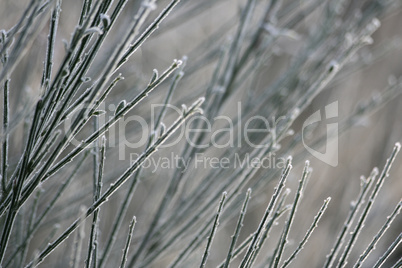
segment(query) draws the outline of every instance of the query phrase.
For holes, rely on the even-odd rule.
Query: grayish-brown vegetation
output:
[[[350,1],[346,0],[159,0],[76,0],[1,0],[0,5],[0,109],[2,113],[0,137],[0,267],[312,267],[401,267],[401,174],[400,141],[402,137],[401,74],[401,1],[381,0]]]

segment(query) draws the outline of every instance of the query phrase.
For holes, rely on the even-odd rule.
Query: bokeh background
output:
[[[283,149],[279,149],[277,156],[297,155],[287,186],[294,193],[302,171],[304,160],[310,160],[313,171],[290,234],[290,248],[294,248],[303,236],[323,201],[328,196],[333,197],[329,207],[307,245],[292,267],[321,267],[332,246],[332,242],[347,216],[352,202],[359,192],[360,176],[368,176],[374,166],[382,169],[395,143],[402,141],[402,94],[394,94],[391,100],[359,119],[339,136],[339,164],[335,167],[329,166],[309,154],[300,143],[289,151],[286,146],[292,142],[292,136],[283,140]],[[119,71],[125,78],[108,98],[104,107],[108,113],[120,100],[133,98],[148,82],[154,68],[161,72],[170,65],[173,59],[181,59],[185,54],[188,58],[184,70],[185,74],[174,93],[172,103],[178,106],[183,103],[188,105],[204,94],[213,76],[220,49],[230,43],[234,36],[245,1],[236,0],[200,1],[189,0],[181,2],[154,34]],[[311,103],[291,126],[299,134],[304,120],[314,112],[335,101],[339,103],[339,116],[334,122],[344,122],[359,105],[380,94],[391,84],[398,80],[402,71],[402,30],[402,8],[394,7],[378,13],[381,26],[373,35],[373,44],[363,47],[353,56],[345,67]],[[314,30],[320,25],[325,6],[321,4],[317,9],[304,15],[304,19],[290,30],[297,38],[280,36],[270,48],[272,52],[240,85],[234,94],[220,108],[220,114],[234,117],[236,103],[251,104],[266,92],[292,66]],[[11,119],[22,111],[23,116],[15,128],[10,139],[10,163],[15,165],[21,155],[25,132],[31,111],[22,108],[32,106],[38,95],[47,40],[48,27],[45,23],[11,76],[10,92]],[[134,233],[132,251],[136,250],[164,193],[174,169],[161,169],[154,173],[145,169],[141,176],[141,182],[130,205],[122,230],[127,230],[130,218],[135,215],[138,221]],[[65,228],[78,215],[80,204],[89,205],[92,199],[92,163],[88,159],[85,166],[36,235],[29,248],[28,259],[32,259],[36,245],[41,244],[56,222]],[[353,264],[401,198],[402,180],[402,158],[398,156],[388,178],[379,194],[357,243],[356,250],[352,252],[349,265]],[[256,179],[266,173],[272,174],[260,188],[254,189],[240,238],[240,242],[257,228],[260,219],[270,198],[280,173],[264,171],[257,172]],[[129,1],[118,22],[89,72],[88,76],[96,78],[139,6],[139,1]],[[82,0],[63,1],[56,43],[55,66],[59,65],[64,55],[63,39],[69,40],[78,20]],[[207,267],[215,267],[226,255],[238,213],[236,212],[218,228]],[[9,29],[18,21],[28,1],[20,0],[0,0],[0,28]],[[109,148],[107,154],[105,185],[111,182],[128,167],[130,161],[119,159],[116,148]],[[100,228],[105,235],[110,230],[114,215],[125,193],[123,188],[102,207]],[[369,268],[401,231],[402,219],[399,215],[364,265]],[[170,84],[165,82],[130,113],[149,119],[150,103],[162,103]],[[68,242],[56,250],[40,267],[67,267],[73,236]],[[184,175],[180,188],[185,197],[186,191],[194,188],[209,170],[194,170]],[[148,267],[166,267],[188,242],[188,238],[184,238],[166,255]],[[268,1],[256,1],[256,7],[245,35],[249,37],[252,28],[258,25]],[[278,8],[278,26],[286,16],[287,8],[302,9],[309,1],[299,0],[297,8],[294,1],[282,1]],[[261,260],[270,255],[281,232],[279,228],[272,230],[267,245],[262,249]],[[124,135],[133,141],[139,137],[138,126],[128,124],[125,133],[118,132],[114,138]],[[111,256],[109,266],[119,256],[126,236],[122,231]],[[190,257],[184,267],[193,267],[199,263],[204,246],[200,246]],[[354,10],[377,1],[344,1],[346,9]],[[180,205],[180,196],[176,196],[162,219],[162,223]],[[180,153],[184,141],[174,147],[160,150],[157,156],[168,156],[171,152]],[[145,24],[151,22],[169,1],[157,1],[157,8],[153,11]],[[42,199],[50,198],[51,190],[58,185],[57,178],[64,175],[57,175],[52,184],[44,185],[45,193]],[[320,123],[314,131],[313,138],[325,135],[325,125]],[[402,250],[400,246],[387,263],[388,267],[402,256]],[[268,113],[261,111],[264,117],[279,117],[286,107]],[[175,119],[176,115],[168,112],[165,122],[167,126]],[[315,62],[315,54],[313,50],[306,61],[312,66]],[[219,156],[223,152],[212,149],[207,153]],[[132,153],[141,153],[143,148],[126,150]],[[325,64],[317,64],[318,74]],[[298,88],[283,91],[288,95]],[[215,212],[217,203],[210,209]],[[317,150],[326,151],[321,145]],[[236,258],[233,267],[238,264]]]

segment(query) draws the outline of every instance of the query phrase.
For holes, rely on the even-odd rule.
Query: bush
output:
[[[23,8],[15,2],[3,1],[0,43],[2,100],[0,264],[4,267],[192,267],[196,266],[285,267],[381,267],[400,267],[400,230],[395,222],[401,209],[400,182],[386,180],[400,149],[400,143],[391,146],[401,135],[396,101],[400,92],[401,82],[391,74],[385,89],[373,95],[369,90],[386,72],[398,70],[391,62],[400,47],[397,37],[375,37],[381,20],[391,25],[380,34],[393,33],[399,19],[392,15],[401,10],[398,1],[266,1],[246,0],[239,6],[233,1],[151,1],[98,1],[84,0],[79,9],[70,1],[32,0]],[[355,179],[357,174],[371,170],[364,163],[379,165],[388,157],[383,169],[374,168],[365,178]],[[389,111],[385,120],[372,113],[380,109]],[[380,40],[380,45],[372,47],[373,37]],[[292,199],[290,189],[296,189]]]

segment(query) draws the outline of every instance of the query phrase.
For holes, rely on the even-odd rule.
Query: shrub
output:
[[[356,267],[401,266],[396,251],[402,236],[392,224],[401,210],[400,187],[383,186],[400,149],[399,142],[391,149],[384,139],[377,144],[390,155],[381,171],[375,167],[368,176],[360,178],[360,194],[356,189],[357,181],[348,167],[367,172],[354,158],[365,162],[361,154],[376,155],[373,147],[361,149],[363,143],[349,149],[348,141],[339,136],[362,124],[366,124],[370,114],[399,97],[401,82],[391,75],[386,89],[370,98],[365,91],[349,90],[338,96],[333,89],[356,79],[356,73],[398,50],[398,39],[374,49],[369,47],[381,21],[401,7],[396,1],[242,1],[237,13],[235,3],[227,1],[151,1],[83,1],[79,11],[73,3],[59,0],[30,0],[15,25],[10,15],[6,16],[0,38],[2,101],[1,192],[0,213],[1,217],[0,260],[2,267],[83,267],[199,267],[237,265],[241,267],[344,267],[352,264]],[[317,180],[318,176],[326,177],[328,170],[348,180]],[[362,100],[351,113],[348,102],[355,104],[354,93]],[[12,11],[12,1],[2,2],[4,12]],[[301,162],[305,162],[298,186],[295,182]],[[332,210],[330,206],[329,187],[336,193]],[[375,128],[379,135],[386,135],[389,127]],[[387,192],[389,199],[377,201],[381,192]],[[325,118],[317,111],[325,105]],[[290,189],[296,189],[290,202]]]

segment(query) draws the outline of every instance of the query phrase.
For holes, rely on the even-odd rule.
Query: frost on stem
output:
[[[100,14],[100,20],[101,18],[103,28],[106,29],[109,27],[110,23],[111,23],[110,18],[107,14]]]
[[[142,4],[143,7],[148,9],[150,10],[154,10],[158,7],[157,6],[155,2],[155,0],[149,0],[147,1],[143,1]]]
[[[332,60],[329,64],[328,69],[328,73],[336,73],[339,69],[339,64],[336,60]]]

